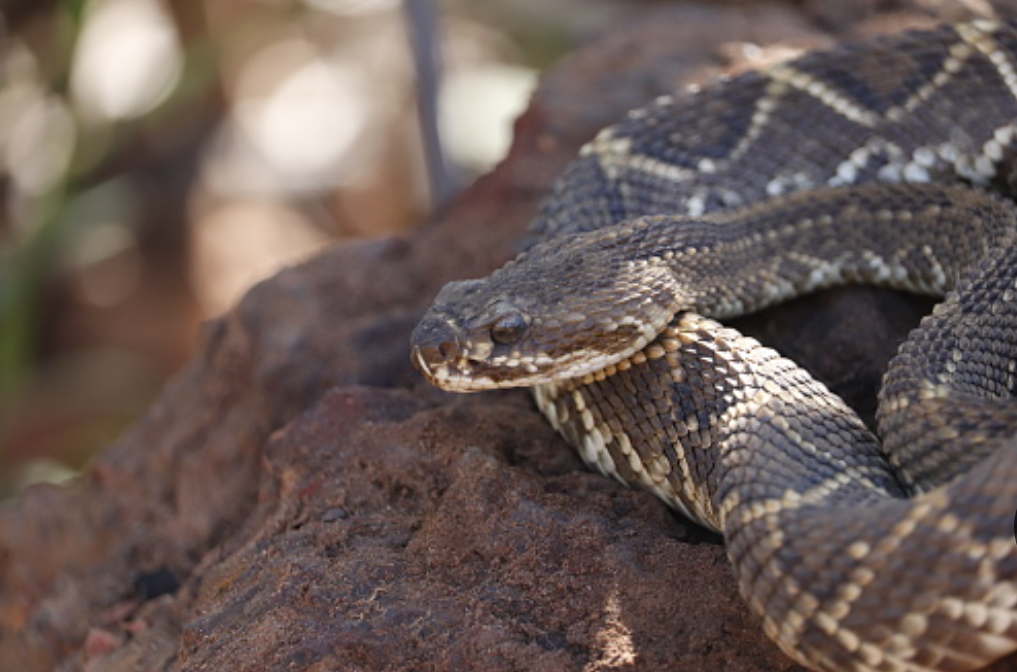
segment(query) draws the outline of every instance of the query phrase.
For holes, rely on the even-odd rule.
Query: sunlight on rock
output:
[[[328,239],[314,228],[298,211],[270,201],[253,199],[248,201],[236,201],[215,208],[194,218],[191,234],[192,256],[192,285],[205,315],[217,315],[230,308],[251,285],[279,270],[282,266],[307,256],[327,243]]]
[[[96,0],[89,7],[85,24],[77,47],[71,79],[73,93],[86,117],[102,120],[115,120],[135,118],[147,113],[167,97],[178,80],[182,66],[182,52],[175,28],[164,7],[156,0]]]
[[[451,158],[457,163],[479,172],[491,167],[505,156],[512,140],[512,125],[516,117],[525,109],[536,82],[536,73],[530,69],[502,64],[475,65],[458,72],[449,72],[441,94],[440,107],[440,128]]]
[[[622,620],[621,607],[616,594],[609,595],[605,608],[606,613],[602,627],[594,637],[598,648],[596,658],[584,667],[584,672],[598,672],[632,666],[637,662],[637,656],[631,631]]]

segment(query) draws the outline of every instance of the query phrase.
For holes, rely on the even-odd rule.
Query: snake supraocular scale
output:
[[[811,668],[826,670],[959,670],[976,668],[1017,648],[1017,548],[1012,535],[1017,493],[1017,219],[1012,199],[1017,128],[1017,27],[1006,23],[974,22],[847,46],[735,78],[683,100],[659,100],[599,134],[567,170],[538,216],[523,254],[485,279],[448,284],[413,334],[413,360],[434,384],[456,392],[533,385],[539,407],[592,466],[627,482],[645,487],[704,524],[722,532],[742,593],[784,651]],[[878,441],[843,403],[795,365],[711,319],[739,315],[821,287],[858,282],[946,296],[891,362],[880,398]]]

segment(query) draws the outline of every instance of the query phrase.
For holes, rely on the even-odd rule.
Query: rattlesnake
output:
[[[687,515],[723,534],[740,589],[772,638],[795,660],[819,670],[966,670],[1017,649],[1017,549],[1012,528],[1017,499],[1017,210],[1012,201],[1017,130],[1017,25],[981,21],[853,44],[733,78],[687,99],[660,99],[600,133],[568,168],[539,214],[522,255],[486,279],[449,283],[413,334],[413,361],[432,383],[455,392],[532,385],[539,408],[591,465],[626,482],[647,488]],[[880,397],[880,443],[845,404],[787,359],[716,322],[824,287],[857,281],[947,297],[908,339],[890,366]]]

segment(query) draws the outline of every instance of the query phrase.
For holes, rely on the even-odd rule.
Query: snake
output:
[[[815,671],[974,670],[1017,650],[1017,548],[1013,528],[1017,501],[1017,170],[1017,23],[977,20],[846,43],[653,101],[596,134],[560,176],[531,224],[519,255],[486,277],[447,283],[411,335],[410,359],[428,381],[453,393],[530,387],[539,410],[591,468],[657,495],[673,508],[722,536],[740,592],[768,635],[790,658]],[[935,297],[939,302],[900,346],[883,377],[874,431],[839,398],[799,366],[723,322],[817,290],[847,284],[869,284]]]

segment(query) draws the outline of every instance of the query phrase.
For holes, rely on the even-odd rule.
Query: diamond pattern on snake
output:
[[[658,100],[598,134],[565,171],[533,223],[520,256],[486,278],[449,283],[412,335],[412,360],[430,383],[462,393],[508,387],[531,387],[539,409],[592,468],[654,493],[677,510],[722,534],[741,592],[767,633],[790,657],[815,670],[970,670],[1017,650],[1017,547],[1013,535],[1017,482],[1017,214],[1013,200],[1017,135],[1017,24],[978,21],[848,45],[724,81],[689,98]],[[879,401],[877,437],[849,407],[795,364],[720,322],[823,288],[851,283],[879,285],[943,299],[902,346],[887,371]]]

